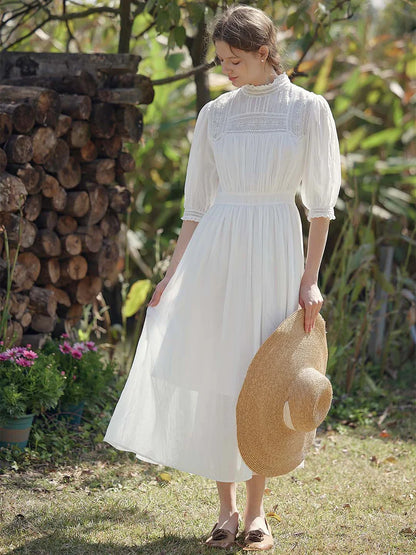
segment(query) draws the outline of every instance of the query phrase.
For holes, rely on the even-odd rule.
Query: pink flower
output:
[[[65,371],[61,371],[61,375],[63,376],[67,375],[65,373]]]
[[[27,349],[31,349],[32,345],[31,344],[27,344],[26,347]]]
[[[92,341],[87,341],[85,344],[87,348],[91,351],[97,351],[97,347],[96,347],[94,342]]]
[[[73,380],[74,380],[78,377],[76,375],[73,375]]]
[[[71,352],[72,357],[76,359],[81,359],[82,357],[82,352],[80,350],[76,349],[72,349]]]
[[[69,334],[65,333],[64,333],[60,335],[62,336],[60,337],[65,338],[69,338]]]
[[[59,347],[60,351],[64,354],[71,353],[72,355],[72,348],[70,344],[66,341],[62,344],[64,345],[59,345]]]
[[[34,351],[28,350],[24,350],[22,354],[26,359],[28,359],[32,360],[38,358],[38,356]]]
[[[20,357],[17,357],[15,361],[16,363],[17,364],[22,367],[28,367],[33,365],[33,362]]]

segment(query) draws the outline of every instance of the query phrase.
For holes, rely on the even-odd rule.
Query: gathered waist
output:
[[[279,192],[238,192],[218,191],[214,200],[214,204],[235,204],[252,205],[263,204],[286,203],[295,203],[295,197],[294,193],[285,191]]]

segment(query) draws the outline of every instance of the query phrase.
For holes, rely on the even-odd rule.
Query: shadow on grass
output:
[[[111,542],[90,542],[86,540],[74,538],[62,531],[43,536],[43,537],[28,541],[23,545],[7,552],[11,554],[61,555],[87,555],[91,554],[124,555],[136,554],[151,555],[206,555],[216,553],[243,553],[237,545],[227,551],[205,547],[201,538],[193,537],[186,538],[171,534],[167,535],[162,538],[150,541],[146,543],[141,542],[136,545],[122,545]]]
[[[9,523],[2,527],[2,535],[9,537],[10,544],[23,543],[18,547],[9,550],[8,553],[47,555],[86,555],[91,554],[126,555],[130,554],[181,555],[205,555],[222,552],[204,545],[205,537],[190,535],[186,537],[171,533],[167,533],[155,523],[154,515],[149,511],[143,510],[138,512],[136,508],[96,506],[88,509],[88,519],[81,511],[61,511],[48,518],[39,519],[35,513],[29,516],[19,514]],[[111,537],[111,531],[121,524],[128,527],[125,532],[118,530],[114,533],[122,539],[117,542],[89,540],[85,537],[93,530]],[[136,533],[131,528],[132,520],[139,523],[152,533],[153,538],[147,540],[146,533]],[[240,547],[236,545],[226,552],[241,553]]]

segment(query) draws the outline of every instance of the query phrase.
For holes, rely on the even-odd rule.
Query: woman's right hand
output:
[[[157,284],[152,296],[147,306],[156,306],[159,302],[162,294],[168,283],[170,279],[165,277]]]

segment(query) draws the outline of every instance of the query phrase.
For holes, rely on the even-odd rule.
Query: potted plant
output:
[[[47,409],[55,407],[65,388],[65,379],[58,370],[55,354],[37,353],[28,345],[25,347],[15,347],[0,351],[0,446],[10,446],[15,445],[23,449],[27,444],[34,416],[43,412]]]
[[[58,367],[61,374],[65,379],[65,390],[59,401],[57,409],[60,418],[64,418],[72,425],[79,425],[80,423],[85,403],[92,400],[96,400],[113,378],[115,368],[113,361],[106,361],[102,352],[98,351],[96,344],[92,341],[76,341],[70,338],[68,334],[62,334],[59,339],[48,339],[42,349],[45,354],[53,354],[56,358]]]

